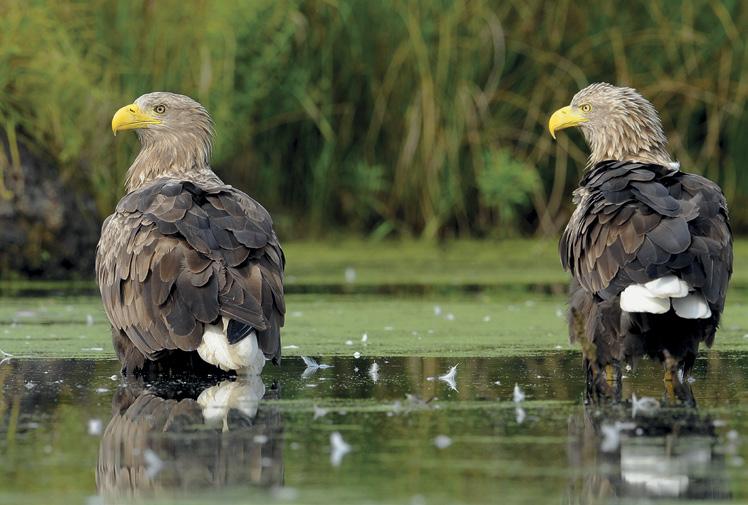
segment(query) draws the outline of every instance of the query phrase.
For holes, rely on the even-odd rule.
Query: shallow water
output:
[[[282,503],[387,503],[410,504],[473,503],[580,503],[635,502],[643,497],[748,501],[744,460],[748,455],[741,437],[748,432],[748,296],[733,294],[713,351],[705,351],[696,363],[694,390],[699,410],[664,406],[651,414],[639,408],[634,419],[630,404],[602,410],[584,407],[580,353],[568,348],[563,313],[565,297],[520,289],[378,296],[370,293],[289,293],[282,368],[268,366],[261,380],[179,377],[154,382],[122,379],[113,356],[107,324],[99,299],[73,290],[0,299],[0,350],[14,356],[0,359],[0,503]],[[646,361],[624,379],[624,396],[664,398],[661,369]],[[308,369],[299,355],[313,355],[326,368]],[[438,378],[457,364],[454,386]],[[515,383],[524,399],[515,403]]]
[[[643,497],[748,500],[744,461],[748,453],[740,435],[748,432],[748,353],[711,353],[696,362],[694,390],[699,409],[663,406],[655,412],[639,409],[635,418],[629,405],[601,410],[583,406],[579,354],[568,351],[552,351],[540,356],[485,358],[316,358],[331,368],[307,369],[300,358],[287,358],[280,369],[268,366],[262,380],[177,377],[157,382],[121,379],[115,360],[8,359],[0,367],[2,430],[0,434],[0,501],[11,503],[163,503],[206,502],[249,503],[599,503],[634,500]],[[625,395],[663,397],[660,371],[646,361],[625,379]],[[454,387],[437,377],[457,365]],[[513,402],[515,383],[526,398]]]

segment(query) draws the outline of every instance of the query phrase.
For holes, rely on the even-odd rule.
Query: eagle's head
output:
[[[619,87],[606,83],[596,83],[588,86],[578,92],[572,99],[570,104],[554,112],[549,121],[549,130],[554,139],[558,130],[575,126],[581,129],[591,150],[590,159],[591,165],[607,159],[642,161],[666,165],[672,162],[666,150],[667,142],[660,119],[654,106],[633,88]]]
[[[199,103],[188,96],[167,92],[151,92],[143,95],[136,99],[134,103],[122,107],[115,113],[111,124],[113,133],[126,130],[137,130],[141,143],[146,144],[162,142],[186,142],[192,144],[199,144],[206,147],[209,154],[213,131],[213,123],[206,109]]]
[[[142,147],[140,153],[129,170],[126,185],[131,190],[159,176],[176,176],[192,172],[209,170],[209,162],[212,148],[213,124],[210,115],[202,105],[188,96],[167,92],[153,92],[142,95],[132,103],[119,109],[112,119],[111,127],[114,134],[120,131],[136,130]]]

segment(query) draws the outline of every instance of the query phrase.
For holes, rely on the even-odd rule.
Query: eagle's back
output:
[[[249,196],[227,185],[202,186],[196,183],[171,179],[159,179],[123,197],[114,213],[104,222],[96,259],[96,274],[105,310],[114,328],[124,334],[145,357],[156,359],[173,350],[194,351],[199,347],[206,325],[217,323],[221,317],[234,321],[238,340],[247,335],[249,327],[256,332],[259,345],[266,357],[275,361],[280,360],[280,329],[284,321],[285,308],[283,288],[284,256],[274,231],[269,213]]]
[[[604,300],[611,300],[632,284],[642,284],[672,274],[684,280],[694,288],[702,291],[711,308],[719,312],[723,309],[727,284],[732,271],[732,239],[725,198],[719,186],[705,178],[658,165],[630,162],[605,161],[595,166],[584,178],[575,194],[577,207],[562,236],[559,247],[562,264],[587,291]]]

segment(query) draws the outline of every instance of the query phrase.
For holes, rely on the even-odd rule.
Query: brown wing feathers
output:
[[[603,299],[611,299],[632,283],[643,283],[675,272],[694,287],[702,290],[713,309],[722,311],[728,279],[732,270],[731,235],[728,222],[725,199],[717,185],[700,176],[671,170],[659,165],[628,162],[607,161],[598,164],[585,176],[578,191],[578,208],[561,238],[560,251],[564,267],[570,270],[583,287]]]
[[[234,327],[236,341],[244,337],[250,327],[257,331],[261,347],[268,358],[280,359],[279,327],[283,324],[283,254],[273,231],[269,213],[249,197],[229,187],[203,189],[193,183],[159,180],[122,198],[115,214],[104,223],[97,261],[97,272],[106,310],[114,326],[125,332],[141,352],[152,357],[161,351],[171,349],[194,350],[198,346],[206,324],[213,323],[222,315],[238,322]]]

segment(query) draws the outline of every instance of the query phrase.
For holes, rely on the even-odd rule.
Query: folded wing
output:
[[[606,300],[615,297],[631,284],[643,284],[673,274],[704,294],[712,310],[723,310],[727,283],[732,271],[732,241],[725,198],[717,185],[700,176],[676,171],[657,165],[629,162],[606,161],[595,166],[585,177],[577,193],[578,207],[561,238],[560,249],[562,263],[586,290]]]
[[[155,359],[164,351],[177,349],[191,351],[199,346],[205,325],[215,323],[219,317],[230,318],[235,341],[241,340],[251,328],[256,331],[260,346],[268,359],[280,360],[280,328],[283,324],[285,311],[283,288],[284,255],[273,230],[269,213],[247,195],[228,186],[202,188],[190,182],[161,179],[123,197],[115,213],[104,223],[97,253],[97,276],[106,312],[113,325],[124,333],[143,354]]]

